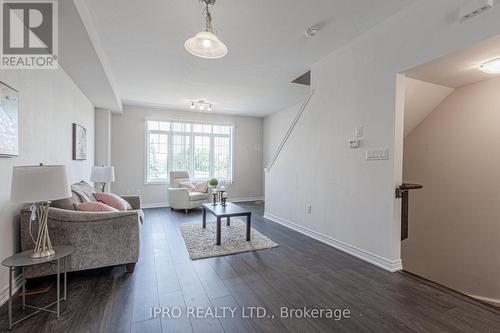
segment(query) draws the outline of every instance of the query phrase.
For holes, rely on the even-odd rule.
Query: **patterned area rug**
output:
[[[207,221],[207,228],[203,230],[201,221],[194,223],[189,223],[180,225],[180,229],[186,245],[190,258],[194,260],[204,258],[229,255],[239,253],[259,250],[273,248],[279,245],[251,227],[251,242],[246,242],[246,223],[239,219],[233,218],[230,226],[227,226],[224,218],[221,224],[221,246],[215,245],[216,239],[216,221]]]

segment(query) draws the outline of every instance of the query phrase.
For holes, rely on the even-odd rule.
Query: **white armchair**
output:
[[[184,171],[170,171],[170,186],[168,189],[169,202],[171,209],[184,209],[187,214],[189,209],[200,207],[203,203],[208,202],[211,196],[212,189],[209,186],[207,193],[191,192],[187,188],[180,187],[180,183],[190,180],[188,172]]]

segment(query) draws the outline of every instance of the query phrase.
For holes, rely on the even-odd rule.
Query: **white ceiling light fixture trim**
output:
[[[315,37],[319,32],[319,28],[315,26],[314,26],[306,29],[304,33],[306,38],[309,39],[311,39]]]
[[[184,45],[186,50],[190,53],[196,56],[207,59],[216,59],[224,57],[228,52],[227,46],[221,41],[217,37],[215,28],[213,27],[212,20],[212,16],[209,7],[214,5],[216,0],[199,0],[204,7],[204,13],[206,20],[206,26],[205,31],[200,32],[187,40]]]
[[[500,57],[488,61],[482,64],[479,68],[482,71],[489,74],[500,74]]]
[[[212,111],[213,109],[213,103],[207,101],[202,99],[198,99],[200,100],[193,100],[189,101],[190,105],[190,109],[195,110],[193,109],[197,109],[201,111]]]

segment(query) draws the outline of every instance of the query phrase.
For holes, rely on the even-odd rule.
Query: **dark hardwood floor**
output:
[[[68,302],[63,305],[60,319],[49,313],[38,314],[14,328],[12,332],[334,332],[500,332],[500,314],[496,311],[452,292],[435,286],[403,273],[390,273],[272,222],[263,220],[263,203],[241,204],[253,211],[252,226],[279,244],[278,248],[223,257],[192,261],[188,257],[178,226],[182,223],[197,221],[201,223],[201,210],[193,211],[188,215],[168,209],[150,209],[145,211],[146,217],[142,232],[141,258],[133,274],[127,274],[125,266],[71,273],[68,280]],[[325,318],[313,319],[281,318],[280,313],[282,307],[348,309],[351,317],[338,320]],[[238,308],[233,319],[229,314],[223,318],[188,318],[187,311],[193,307],[208,309]],[[180,309],[184,314],[179,318],[151,318],[151,307],[166,307]],[[264,318],[241,318],[242,308],[249,312],[252,307],[263,307],[267,312]],[[41,305],[55,297],[53,286],[50,292],[29,298],[29,302]],[[0,330],[7,331],[7,304],[0,309]],[[21,298],[17,297],[14,304],[15,314],[19,315]]]

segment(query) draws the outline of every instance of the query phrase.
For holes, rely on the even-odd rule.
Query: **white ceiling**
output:
[[[113,78],[120,98],[126,103],[186,108],[188,100],[203,98],[215,103],[214,112],[263,116],[298,102],[308,94],[308,87],[291,84],[290,81],[309,69],[310,65],[405,7],[414,0],[294,0],[218,0],[213,11],[214,23],[220,37],[230,49],[225,59],[209,60],[197,58],[187,53],[183,46],[186,39],[203,29],[202,7],[197,0],[160,0],[138,1],[110,0],[86,0],[91,19],[85,20],[87,28],[96,32],[94,40],[98,41],[96,48],[97,53],[105,57],[104,67],[109,66],[109,76]],[[304,38],[304,28],[317,24],[320,28],[320,34],[310,41]]]
[[[478,69],[481,64],[489,60],[500,57],[500,35],[481,42],[465,49],[413,68],[404,72],[405,75],[412,78],[437,84],[453,88],[457,88],[462,86],[489,79],[500,76],[484,73]]]
[[[409,134],[453,91],[452,88],[413,79],[407,77],[405,87],[405,99],[404,122],[404,134],[405,138]]]
[[[407,76],[405,90],[405,128],[404,133],[406,137],[410,133],[456,88],[494,78],[500,76],[500,74],[488,74],[479,70],[479,66],[483,63],[489,60],[500,57],[500,35],[499,35],[453,53],[424,64],[415,67],[403,72]]]

